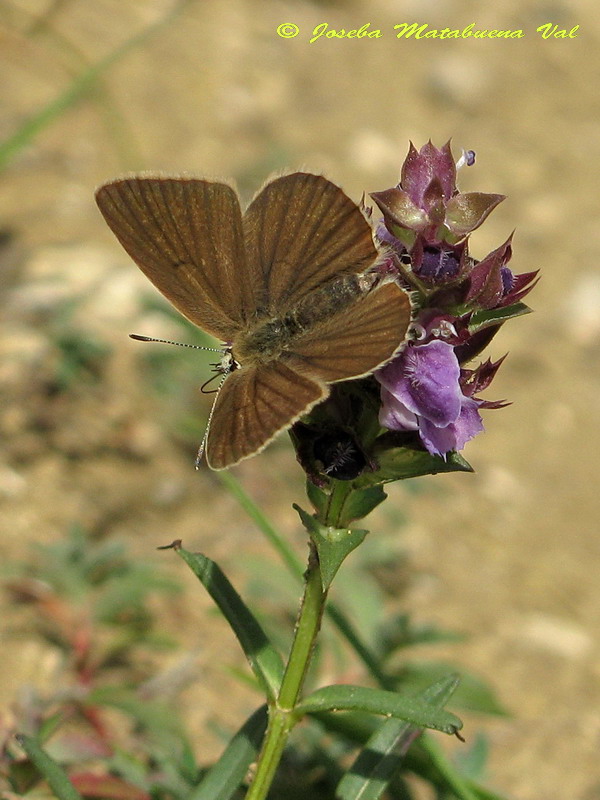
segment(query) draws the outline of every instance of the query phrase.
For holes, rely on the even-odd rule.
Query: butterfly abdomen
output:
[[[282,315],[258,319],[256,323],[236,338],[233,349],[233,358],[242,365],[261,365],[280,358],[287,351],[292,350],[297,339],[316,325],[330,319],[339,309],[344,308],[370,289],[375,281],[374,275],[351,275],[335,279],[312,291],[294,307]]]

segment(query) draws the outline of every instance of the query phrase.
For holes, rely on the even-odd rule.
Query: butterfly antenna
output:
[[[223,386],[225,381],[229,374],[229,371],[223,373],[222,377],[216,390],[215,398],[212,405],[208,418],[205,431],[196,456],[195,465],[196,470],[198,470],[204,454],[212,420],[216,404],[220,391]]]
[[[194,344],[179,342],[135,334],[129,334],[129,337],[135,340],[147,342],[153,342],[164,343],[189,348],[222,353],[224,348],[215,348],[202,346]]]
[[[206,347],[194,344],[184,343],[136,334],[129,334],[130,338],[138,341],[163,343],[220,353],[223,357],[221,363],[213,365],[216,373],[222,373],[221,379],[215,392],[215,397],[208,418],[205,431],[195,461],[195,468],[199,469],[200,464],[204,455],[208,436],[217,400],[224,383],[229,374],[235,369],[239,368],[239,365],[231,355],[231,350],[229,346],[225,345],[221,348],[216,348]],[[201,391],[204,391],[205,386],[217,376],[214,376],[201,387]]]

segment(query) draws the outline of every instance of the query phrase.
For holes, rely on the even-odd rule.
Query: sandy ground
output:
[[[147,305],[154,292],[113,240],[92,202],[95,185],[125,171],[148,169],[235,177],[246,198],[272,171],[300,166],[325,173],[354,197],[393,185],[410,140],[474,148],[478,165],[461,176],[461,188],[509,195],[471,242],[473,254],[482,256],[516,230],[512,265],[517,273],[542,268],[543,279],[529,299],[537,313],[509,324],[492,345],[493,358],[511,352],[487,396],[512,400],[510,408],[485,414],[487,432],[465,450],[477,474],[432,478],[433,489],[414,496],[398,484],[389,488],[390,500],[369,522],[374,535],[392,535],[399,513],[408,515],[397,544],[414,569],[403,602],[420,621],[434,621],[471,634],[468,643],[438,651],[486,677],[516,717],[499,721],[468,718],[469,731],[486,730],[491,742],[490,784],[518,800],[600,799],[600,732],[598,472],[600,370],[599,176],[600,34],[595,2],[538,4],[517,2],[475,7],[468,2],[268,2],[197,0],[108,70],[79,102],[48,125],[10,162],[0,181],[0,224],[15,235],[0,254],[2,452],[0,456],[1,558],[9,561],[22,557],[30,541],[57,541],[73,521],[128,542],[135,552],[154,559],[154,547],[176,537],[220,560],[242,586],[247,579],[244,560],[265,554],[261,538],[208,471],[193,472],[193,447],[174,435],[172,412],[194,416],[206,368],[201,355],[193,372],[179,373],[169,407],[143,381],[141,347],[125,338],[130,331],[182,338],[181,328]],[[166,1],[4,2],[0,3],[0,135],[3,139],[68,87],[74,76],[169,10]],[[189,649],[200,647],[201,681],[188,691],[191,725],[206,753],[217,752],[218,739],[200,734],[209,719],[235,727],[256,701],[220,665],[242,663],[233,641],[178,563],[189,601],[164,618]],[[289,504],[303,499],[303,483],[285,439],[235,472],[302,552],[303,537]],[[56,341],[58,324],[109,347],[98,383],[81,382],[59,395],[47,392],[57,361]],[[22,684],[46,685],[57,655],[30,638],[4,634],[0,702],[9,704]],[[523,29],[521,39],[396,40],[392,25],[406,21],[442,28]],[[323,21],[335,30],[357,28],[367,22],[384,33],[380,39],[324,39],[309,44],[310,32]],[[550,22],[567,31],[579,25],[575,38],[542,38],[535,28]],[[280,23],[295,23],[301,32],[291,40],[276,35]],[[72,299],[73,313],[61,322],[58,313]]]

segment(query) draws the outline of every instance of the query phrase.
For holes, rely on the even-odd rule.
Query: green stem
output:
[[[320,628],[327,592],[323,591],[320,568],[315,550],[311,547],[304,594],[289,660],[282,683],[278,700],[278,706],[285,712],[292,712],[298,700],[310,663],[313,651],[315,640]]]
[[[279,553],[292,575],[298,578],[300,570],[299,562],[286,540],[274,527],[263,512],[230,473],[216,473]],[[381,688],[395,690],[396,682],[381,670],[377,656],[368,648],[343,612],[330,602],[326,609],[328,615],[376,680]],[[443,778],[462,800],[472,800],[474,794],[441,750],[427,733],[423,733],[419,743]],[[334,487],[335,497],[331,497],[324,517],[321,521],[327,524],[334,524],[328,520],[340,512],[350,492],[344,490],[345,484],[336,483]],[[278,744],[279,754],[274,764],[275,769],[283,749],[289,730]],[[261,759],[271,760],[275,754],[273,747],[269,755],[261,755]],[[247,796],[252,800],[262,800],[264,793]],[[271,735],[271,747],[279,740],[274,731]],[[281,724],[273,722],[273,728]],[[263,753],[266,749],[266,740],[263,746]],[[267,792],[269,787],[265,786]]]
[[[302,572],[302,565],[287,541],[272,525],[262,510],[245,491],[237,479],[228,472],[222,471],[215,474],[238,501],[243,509],[256,524],[259,529],[279,554],[290,573],[296,579],[300,579]],[[378,656],[367,647],[345,613],[331,601],[326,606],[326,614],[346,639],[372,675],[383,689],[395,690],[396,680],[385,675],[380,666]],[[337,485],[343,487],[337,491],[342,491],[344,484]]]
[[[305,574],[305,588],[289,658],[276,703],[269,708],[269,723],[258,762],[254,779],[245,800],[265,800],[273,780],[291,730],[298,720],[295,711],[311,661],[325,606],[327,592],[323,590],[320,568],[315,548],[311,545],[307,570]],[[353,490],[349,482],[334,481],[328,503],[320,521],[325,525],[336,527],[343,513],[344,505]]]
[[[276,703],[269,708],[269,723],[257,765],[256,774],[245,800],[264,800],[272,783],[290,732],[297,720],[294,713],[310,663],[315,641],[319,631],[327,593],[322,590],[321,574],[316,553],[311,549],[305,580],[305,588],[289,659]]]

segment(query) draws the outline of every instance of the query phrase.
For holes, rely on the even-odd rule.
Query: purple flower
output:
[[[442,241],[454,243],[462,239],[480,226],[493,209],[504,199],[504,195],[479,193],[459,193],[456,184],[456,169],[449,141],[439,150],[430,141],[418,151],[412,143],[403,165],[400,182],[396,187],[370,194],[384,215],[385,224],[390,232],[408,245],[413,244],[407,232],[418,234],[429,244],[438,244]],[[474,162],[474,153],[470,150],[460,162],[466,164]]]
[[[381,425],[392,430],[407,431],[417,431],[425,447],[431,454],[445,456],[448,452],[461,450],[468,441],[484,429],[478,409],[481,401],[463,393],[460,381],[461,369],[452,345],[437,339],[424,344],[408,344],[400,355],[375,375],[382,386],[381,396],[382,402],[379,419]]]

